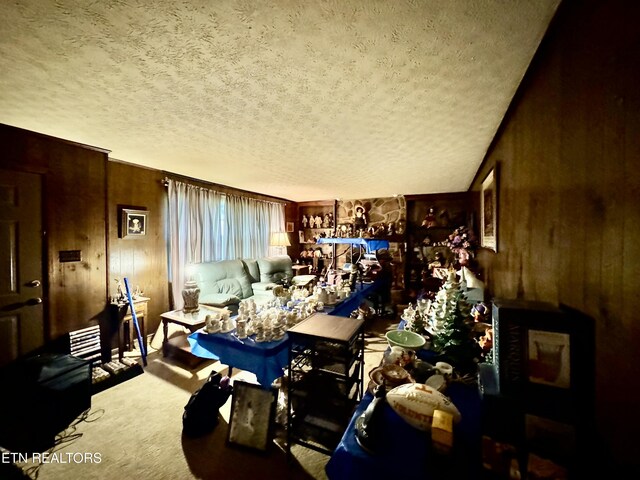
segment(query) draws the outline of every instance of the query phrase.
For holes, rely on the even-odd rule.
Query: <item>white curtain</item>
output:
[[[239,258],[256,258],[276,253],[284,253],[270,250],[269,239],[272,232],[284,231],[284,204],[262,201],[246,197],[225,194],[208,189],[173,180],[168,180],[168,202],[169,274],[174,309],[182,308],[183,302],[181,294],[185,281],[189,280],[188,264]]]

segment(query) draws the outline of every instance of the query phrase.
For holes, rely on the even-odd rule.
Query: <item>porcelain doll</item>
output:
[[[359,205],[355,209],[355,213],[353,221],[353,224],[355,231],[365,230],[367,222],[366,219],[365,211],[364,207]]]
[[[430,207],[427,213],[422,222],[422,226],[428,228],[435,227],[437,226],[437,222],[436,218],[435,209],[434,207]]]

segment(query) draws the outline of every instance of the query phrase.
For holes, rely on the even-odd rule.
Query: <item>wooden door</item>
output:
[[[42,298],[43,293],[42,278],[42,224],[41,179],[39,175],[14,171],[0,170],[0,366],[43,345],[44,341],[44,320]]]

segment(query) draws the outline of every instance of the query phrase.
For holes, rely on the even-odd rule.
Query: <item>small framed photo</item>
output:
[[[482,246],[493,250],[497,252],[497,189],[498,185],[497,166],[489,172],[483,181],[481,191],[480,206],[481,222],[480,229]]]
[[[303,231],[299,231],[299,243],[305,243],[305,236]]]
[[[149,212],[146,210],[137,210],[122,208],[121,210],[120,223],[120,237],[124,239],[132,239],[144,237],[147,235],[148,221],[148,216]]]
[[[527,369],[528,381],[545,385],[566,389],[570,388],[570,375],[571,371],[570,358],[571,342],[569,333],[532,329],[527,330],[527,350],[528,354],[527,363]]]
[[[286,222],[286,231],[287,233],[291,233],[294,232],[294,222]]]
[[[271,436],[271,429],[275,412],[276,392],[275,388],[265,389],[257,384],[236,380],[233,384],[232,402],[227,441],[231,445],[239,446],[263,452],[267,450]]]

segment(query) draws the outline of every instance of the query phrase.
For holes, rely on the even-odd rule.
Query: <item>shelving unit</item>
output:
[[[292,444],[296,443],[326,454],[331,454],[337,445],[358,403],[363,397],[364,351],[364,321],[352,318],[334,316],[316,313],[289,330],[288,407],[287,438],[287,447],[289,454]]]
[[[407,196],[407,231],[406,240],[407,244],[405,272],[405,286],[411,290],[418,291],[423,287],[422,271],[430,263],[434,261],[436,253],[440,252],[448,262],[453,260],[453,254],[445,244],[452,231],[461,225],[465,225],[473,230],[475,229],[475,218],[473,212],[477,210],[478,199],[476,192],[461,192],[454,193]],[[433,225],[429,227],[421,225],[430,208],[434,209]]]
[[[328,265],[335,256],[335,247],[331,245],[325,245],[321,246],[316,243],[316,238],[321,236],[330,237],[334,235],[336,222],[336,202],[332,200],[328,201],[320,201],[302,202],[298,204],[298,218],[297,222],[298,228],[298,242],[301,253],[303,250],[312,251],[316,251],[320,248],[324,262],[324,266]],[[316,225],[316,217],[321,220],[320,227]],[[314,217],[313,228],[311,225],[310,218]],[[311,267],[312,263],[310,258],[307,262]],[[306,218],[306,223],[302,220]]]

